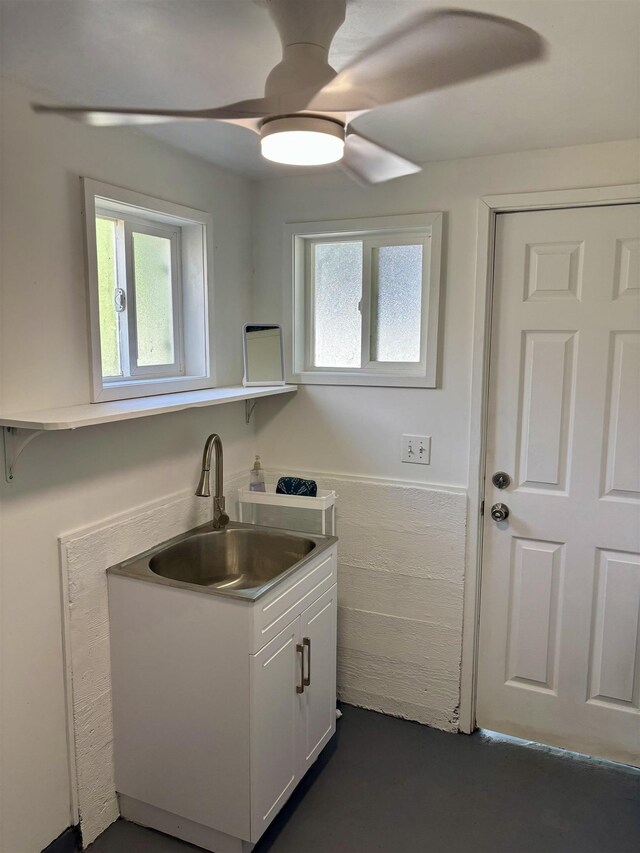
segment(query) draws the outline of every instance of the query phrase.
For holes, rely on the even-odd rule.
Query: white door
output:
[[[299,641],[300,617],[279,634],[259,652],[252,656],[251,665],[251,833],[253,841],[259,838],[299,782],[298,751],[299,689],[302,677],[301,656],[297,649]]]
[[[299,771],[301,777],[318,756],[336,730],[336,638],[337,586],[334,585],[302,613],[300,628],[305,670],[304,691],[301,695]]]
[[[640,205],[628,205],[505,214],[497,216],[485,503],[477,709],[478,726],[640,766]],[[491,507],[498,502],[509,506],[507,521],[492,521]],[[501,490],[492,484],[492,476],[501,470],[511,477],[511,485]]]

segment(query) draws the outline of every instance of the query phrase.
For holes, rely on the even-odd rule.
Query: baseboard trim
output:
[[[82,848],[80,829],[79,826],[69,826],[62,834],[43,849],[42,853],[78,853]]]

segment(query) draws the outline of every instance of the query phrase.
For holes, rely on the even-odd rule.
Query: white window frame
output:
[[[284,271],[285,343],[292,367],[287,376],[289,382],[303,384],[357,385],[416,387],[438,387],[438,342],[442,224],[442,212],[420,214],[289,224],[285,227],[285,267]],[[358,368],[317,367],[313,365],[315,351],[313,305],[314,250],[318,243],[360,240],[363,244],[363,294],[361,307],[362,319],[362,366]],[[371,334],[376,283],[371,261],[374,251],[382,246],[423,245],[423,286],[422,290],[420,362],[379,362],[371,360]]]
[[[102,402],[215,387],[215,369],[210,341],[212,331],[213,279],[210,271],[212,236],[211,217],[207,213],[83,177],[84,210],[92,387],[92,402]],[[134,367],[137,355],[135,300],[132,242],[132,232],[165,237],[172,241],[172,284],[174,339],[174,363],[167,365]],[[97,254],[95,222],[96,216],[116,220],[119,224],[116,235],[118,267],[118,284],[125,290],[127,302],[126,321],[119,323],[121,358],[128,376],[103,377],[100,335]]]

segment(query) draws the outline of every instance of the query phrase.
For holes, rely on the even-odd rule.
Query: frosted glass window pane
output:
[[[315,244],[315,292],[314,296],[315,338],[314,366],[323,367],[359,368],[361,364],[361,317],[359,306],[362,296],[362,241]]]
[[[375,315],[377,321],[372,332],[372,360],[382,362],[420,362],[421,303],[422,299],[422,245],[399,245],[378,248],[374,254],[374,261],[377,265],[377,279]]]
[[[99,306],[100,343],[102,372],[102,376],[122,376],[119,342],[118,316],[115,310],[115,291],[117,287],[116,246],[116,222],[113,220],[96,217],[96,236]]]
[[[137,341],[137,366],[165,365],[174,363],[173,316],[171,254],[171,241],[167,238],[141,233],[133,232],[133,254],[135,289]]]

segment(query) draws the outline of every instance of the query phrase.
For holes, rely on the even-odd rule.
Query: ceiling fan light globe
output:
[[[344,127],[339,123],[319,118],[301,116],[275,119],[265,124],[261,132],[261,149],[263,157],[273,162],[290,165],[307,166],[331,164],[342,159],[344,151]]]

